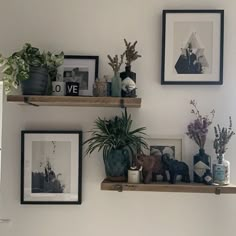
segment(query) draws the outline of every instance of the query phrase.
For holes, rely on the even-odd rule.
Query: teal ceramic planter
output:
[[[105,170],[106,174],[108,179],[114,181],[118,181],[127,180],[128,172],[128,170],[130,166],[130,162],[129,153],[127,150],[123,149],[124,150],[112,150],[108,155],[103,157],[104,158]]]

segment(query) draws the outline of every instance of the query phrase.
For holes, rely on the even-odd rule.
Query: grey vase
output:
[[[21,80],[22,91],[23,95],[45,95],[47,94],[49,78],[48,71],[46,68],[36,67],[30,67],[29,78],[29,79],[22,81]]]

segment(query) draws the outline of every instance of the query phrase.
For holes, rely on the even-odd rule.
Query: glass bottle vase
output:
[[[112,92],[111,90],[112,97],[121,97],[121,80],[120,76],[118,72],[116,72],[112,78]]]
[[[126,66],[125,69],[125,71],[120,73],[120,76],[122,80],[122,82],[123,84],[123,81],[128,80],[132,80],[135,86],[135,88],[128,92],[125,90],[121,89],[121,96],[124,97],[136,97],[136,73],[132,71],[131,70],[131,66]]]
[[[194,182],[199,183],[203,183],[204,181],[204,176],[206,172],[206,171],[211,169],[211,159],[209,155],[204,152],[206,151],[202,148],[200,148],[199,151],[199,153],[194,156],[193,161],[194,172],[193,174]]]
[[[213,168],[213,182],[220,185],[226,185],[230,184],[230,162],[226,160],[225,161],[224,154],[217,156],[217,158],[218,159],[214,160],[212,170]]]

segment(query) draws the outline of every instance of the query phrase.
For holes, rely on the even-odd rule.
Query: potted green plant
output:
[[[99,118],[95,122],[95,126],[90,132],[92,133],[92,137],[85,141],[84,144],[88,144],[86,155],[91,153],[98,148],[98,152],[103,149],[103,156],[105,167],[105,171],[108,179],[114,181],[123,181],[127,180],[127,175],[130,164],[135,154],[143,148],[148,148],[144,138],[145,132],[144,134],[145,127],[143,127],[132,130],[132,122],[131,115],[127,114],[126,108],[124,113],[123,111],[121,117],[117,116],[108,120]]]
[[[62,65],[64,58],[64,54],[62,51],[58,56],[50,52],[45,52],[41,53],[39,49],[30,45],[32,44],[26,43],[20,51],[15,52],[10,56],[6,58],[0,55],[0,64],[3,68],[3,80],[4,86],[6,93],[9,93],[13,88],[17,88],[21,83],[22,87],[22,91],[24,95],[44,95],[49,93],[51,81],[56,80],[57,67]]]

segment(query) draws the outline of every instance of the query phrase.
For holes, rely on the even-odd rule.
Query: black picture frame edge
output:
[[[20,177],[21,181],[20,193],[21,191],[20,198],[20,203],[23,205],[74,205],[81,205],[82,201],[82,154],[83,134],[82,130],[22,130],[21,133],[21,179]],[[62,133],[69,134],[78,134],[79,136],[79,141],[78,146],[79,144],[78,163],[79,163],[78,168],[78,201],[25,201],[24,198],[24,148],[25,134],[29,134],[31,133],[37,133],[54,134],[52,133],[59,134],[64,134]]]
[[[223,85],[223,68],[224,48],[224,9],[164,9],[162,13],[162,46],[161,67],[161,85]],[[217,81],[205,81],[207,82],[201,81],[192,81],[194,82],[186,81],[181,82],[175,81],[165,81],[164,77],[165,75],[165,53],[166,25],[166,14],[169,13],[219,13],[220,15],[220,55],[219,76],[219,80]]]

